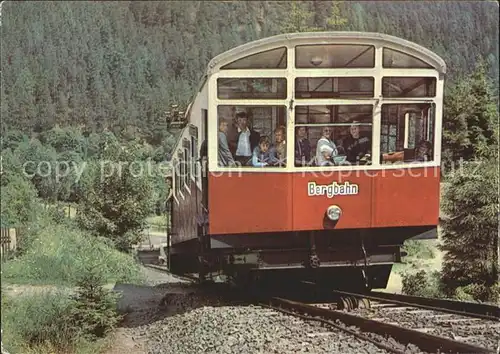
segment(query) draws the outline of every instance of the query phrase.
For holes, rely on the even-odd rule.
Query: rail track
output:
[[[426,333],[413,328],[408,328],[398,325],[368,318],[363,316],[329,308],[325,308],[318,304],[314,305],[275,297],[263,302],[262,306],[271,308],[303,318],[318,321],[349,333],[363,340],[373,343],[382,349],[394,353],[402,354],[409,351],[408,347],[415,346],[421,351],[432,353],[494,353],[495,351],[490,349],[447,338]]]
[[[348,292],[337,290],[331,290],[332,292],[341,296],[359,299],[367,299],[383,303],[387,303],[405,306],[417,307],[423,309],[439,311],[457,315],[466,316],[487,320],[496,321],[500,321],[500,307],[488,304],[466,302],[453,300],[421,297],[398,294],[386,293],[374,291],[367,293]]]
[[[309,320],[317,321],[348,333],[364,341],[370,342],[382,349],[394,353],[422,352],[460,353],[499,353],[500,341],[499,307],[490,305],[376,292],[360,293],[321,288],[310,282],[303,282],[298,285],[276,289],[264,292],[262,287],[241,290],[217,284],[208,286],[222,297],[232,302],[257,304]],[[196,277],[176,277],[196,285]],[[168,272],[167,267],[148,265],[148,267]]]

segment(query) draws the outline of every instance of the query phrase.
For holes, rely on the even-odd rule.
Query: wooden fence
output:
[[[2,260],[6,259],[15,252],[18,246],[19,236],[19,229],[15,228],[1,228],[0,235],[0,246],[1,258]]]

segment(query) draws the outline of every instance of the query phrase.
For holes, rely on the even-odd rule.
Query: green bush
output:
[[[117,312],[117,307],[118,295],[110,292],[103,289],[104,280],[99,272],[91,271],[85,275],[77,282],[78,288],[76,294],[72,296],[74,303],[72,310],[72,318],[83,333],[84,338],[92,341],[103,337],[111,330],[115,328],[122,318]]]
[[[78,335],[78,328],[72,325],[70,315],[70,311],[72,303],[67,294],[60,291],[49,291],[45,291],[14,297],[8,297],[8,300],[2,303],[2,312],[1,316],[4,333],[3,343],[8,350],[15,350],[20,353],[25,352],[26,347],[30,347],[50,344],[50,346],[68,350],[72,346],[72,342]]]
[[[454,296],[456,298],[463,301],[482,301],[480,302],[491,301],[497,303],[496,300],[498,300],[498,285],[491,287],[489,287],[483,284],[474,283],[464,286],[456,288]]]
[[[102,289],[103,280],[99,274],[91,271],[80,278],[75,294],[71,294],[70,290],[46,290],[39,292],[32,292],[22,296],[10,297],[2,293],[2,325],[4,330],[3,343],[9,351],[21,353],[35,352],[66,353],[96,352],[97,347],[106,343],[98,341],[117,325],[121,318],[117,311],[117,296]]]
[[[419,259],[431,259],[435,257],[435,253],[436,251],[434,243],[432,241],[434,240],[406,240],[403,247],[405,252],[408,252],[406,257],[410,258]]]
[[[438,298],[443,297],[442,289],[440,282],[440,273],[436,271],[434,272],[428,272],[421,270],[417,272],[404,272],[402,275],[402,293],[408,295]]]
[[[72,228],[68,225],[53,224],[44,228],[34,227],[29,236],[31,238],[26,249],[21,256],[4,264],[2,271],[2,280],[14,283],[62,284],[75,284],[83,275],[88,273],[88,269],[95,269],[105,282],[119,281],[124,282],[136,282],[141,281],[139,267],[131,255],[119,252],[101,238],[95,237],[85,232]]]

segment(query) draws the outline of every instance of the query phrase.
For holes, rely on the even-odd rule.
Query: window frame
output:
[[[432,98],[436,97],[437,81],[436,77],[430,76],[419,77],[413,76],[398,76],[400,77],[392,76],[387,76],[383,75],[381,77],[382,93],[382,97],[390,99],[392,98],[401,99],[405,98],[412,99],[419,99]],[[434,88],[430,90],[434,92],[434,95],[412,96],[392,96],[384,93],[384,86],[385,80],[396,79],[406,79],[404,78],[420,79],[421,81],[425,79],[431,79],[431,83],[433,84]],[[407,92],[413,91],[421,85],[415,87],[411,90]],[[427,92],[427,87],[426,90]]]
[[[365,76],[354,77],[352,76],[341,76],[319,77],[312,77],[296,76],[294,79],[294,96],[296,97],[300,94],[306,94],[312,92],[321,92],[330,93],[333,95],[330,97],[298,97],[298,99],[365,99],[374,98],[375,94],[375,77],[367,75]],[[338,91],[339,84],[339,79],[371,79],[371,95],[361,96],[356,97],[350,96],[340,96],[340,91]],[[331,79],[332,81],[332,91],[297,91],[297,81],[303,79],[323,79],[323,83],[315,88],[317,89],[325,84],[326,80]],[[337,91],[334,90],[337,89]]]
[[[180,198],[181,196],[184,200],[184,196],[181,190],[181,183],[180,178],[181,180],[180,165],[179,160],[180,159],[176,158],[171,161],[173,161],[174,169],[173,168],[174,176],[174,196],[177,203],[180,203]]]
[[[432,144],[432,159],[429,161],[399,161],[393,164],[405,167],[409,167],[417,163],[425,165],[434,165],[437,163],[438,151],[440,151],[436,144],[436,138],[438,134],[436,130],[437,110],[436,111],[437,102],[383,102],[380,108],[381,112],[380,121],[381,128],[380,135],[380,143],[382,140],[382,128],[383,124],[382,115],[383,106],[398,106],[422,104],[428,105],[425,111],[427,123],[423,126],[425,127],[426,140]],[[403,139],[402,146],[402,150],[409,149],[413,149],[408,147],[408,141],[410,124],[406,124],[409,122],[409,113],[405,111],[403,118],[404,129],[402,133]],[[386,166],[391,164],[384,164],[381,158],[382,154],[391,152],[383,152],[382,148],[380,148],[380,153],[378,157],[380,166]],[[398,135],[397,122],[396,124],[396,147],[394,152],[398,152]],[[390,136],[390,123],[387,136]],[[387,140],[387,145],[390,143]]]
[[[187,190],[190,192],[191,183],[191,174],[192,170],[191,163],[192,165],[191,152],[191,144],[190,140],[186,137],[184,137],[182,143],[184,158],[184,176],[183,180]]]
[[[363,126],[371,126],[370,141],[370,151],[373,155],[375,141],[374,136],[374,124],[376,104],[376,100],[372,100],[372,105],[363,100],[356,103],[347,104],[337,103],[335,102],[326,106],[371,106],[372,108],[371,119],[371,123],[361,122],[356,124]],[[354,167],[373,166],[374,162],[372,158],[370,164],[362,165],[353,164],[349,165],[342,165],[320,166],[316,165],[312,166],[298,166],[294,165],[295,169],[299,169],[299,171],[305,171],[321,169],[332,170],[350,169]],[[295,128],[303,126],[309,129],[312,127],[342,127],[349,128],[353,123],[351,122],[333,123],[294,123],[294,132]],[[308,102],[302,102],[296,106],[308,107],[323,106],[325,104],[308,104]],[[316,150],[311,150],[311,160],[315,159],[316,154]],[[334,140],[336,147],[341,146],[338,140]],[[294,112],[294,122],[297,114],[296,109]],[[295,150],[294,152],[294,160],[295,158]]]
[[[360,40],[359,45],[375,46],[375,65],[371,68],[318,68],[295,68],[295,48],[300,44],[308,44],[303,42],[287,44],[287,69],[220,69],[211,73],[207,80],[208,92],[208,126],[209,162],[208,171],[224,173],[239,172],[251,173],[260,172],[267,172],[281,173],[336,170],[378,170],[395,168],[390,165],[380,164],[379,160],[381,140],[381,105],[393,103],[401,104],[430,103],[435,103],[433,154],[433,162],[427,162],[421,166],[429,166],[430,163],[439,166],[441,155],[440,145],[441,141],[444,77],[437,68],[383,68],[383,49],[395,50],[385,43],[367,43]],[[218,125],[218,105],[241,106],[286,106],[287,154],[288,160],[295,155],[295,128],[301,125],[295,121],[295,110],[297,106],[330,105],[371,105],[375,107],[372,115],[372,161],[370,165],[296,167],[293,162],[287,162],[286,168],[244,166],[240,168],[218,167],[217,137]],[[373,77],[374,83],[374,95],[370,98],[350,98],[346,99],[334,98],[295,98],[295,79],[304,77],[313,78],[336,77]],[[287,97],[283,99],[218,99],[217,94],[217,78],[287,78]],[[436,81],[436,93],[434,97],[382,97],[382,77],[434,77]],[[397,165],[397,168],[420,167],[420,165],[409,164]],[[333,40],[331,44],[359,44],[355,42],[337,42]],[[424,61],[410,51],[403,53]]]
[[[356,43],[354,41],[346,43],[331,43],[325,44],[319,43],[299,44],[294,46],[294,68],[297,69],[321,70],[330,69],[346,69],[344,70],[353,69],[373,69],[377,67],[376,53],[377,49],[375,44],[361,43]],[[360,57],[369,50],[373,50],[373,55],[372,59],[373,65],[371,66],[342,66],[322,67],[320,68],[311,66],[307,66],[303,67],[299,66],[297,62],[298,58],[298,48],[303,47],[325,47],[330,46],[334,47],[337,46],[368,47],[357,55],[352,58],[347,64],[355,60]]]

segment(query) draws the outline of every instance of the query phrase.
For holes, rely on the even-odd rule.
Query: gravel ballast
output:
[[[202,353],[306,353],[386,353],[371,343],[362,341],[352,336],[334,329],[327,328],[272,310],[255,306],[233,306],[213,307],[207,306],[166,318],[141,329],[146,336],[148,353],[152,354]]]
[[[148,354],[231,353],[244,354],[287,353],[387,353],[369,342],[363,341],[349,334],[330,327],[325,327],[316,322],[307,321],[270,309],[257,306],[246,306],[229,304],[196,290],[187,283],[169,275],[152,269],[145,269],[149,284],[141,286],[121,284],[114,287],[123,294],[119,307],[127,314],[123,332],[135,341],[143,343],[143,352]]]

